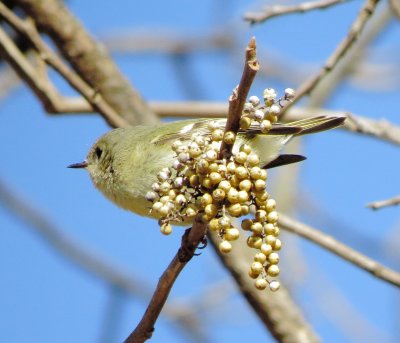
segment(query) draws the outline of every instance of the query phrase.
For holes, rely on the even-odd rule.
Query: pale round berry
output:
[[[281,107],[279,105],[276,104],[272,105],[269,109],[269,113],[275,116],[279,115],[281,111]]]
[[[224,136],[224,131],[221,129],[216,129],[214,130],[213,130],[211,134],[211,138],[213,141],[217,141],[217,142],[222,140]]]
[[[275,228],[274,224],[270,223],[266,223],[264,228],[266,236],[267,235],[275,235]]]
[[[272,211],[268,213],[267,219],[269,223],[277,223],[279,216],[277,212],[276,211]]]
[[[253,184],[255,192],[256,191],[261,191],[265,190],[266,184],[266,182],[264,180],[258,179],[256,180],[255,180]]]
[[[269,285],[269,289],[273,292],[277,291],[277,289],[278,291],[280,287],[280,283],[278,281],[274,280],[270,282]]]
[[[189,155],[191,158],[195,158],[199,157],[202,153],[202,151],[200,147],[195,147],[197,148],[189,148]]]
[[[211,161],[215,161],[217,159],[218,155],[218,153],[214,150],[207,150],[205,156],[206,160]]]
[[[152,209],[153,210],[156,212],[160,212],[159,211],[163,205],[164,204],[158,201],[154,203],[153,202]]]
[[[225,241],[222,241],[219,245],[219,250],[220,252],[225,254],[231,252],[232,250],[232,246],[230,242],[223,240]]]
[[[271,245],[264,243],[262,243],[261,247],[260,245],[260,250],[263,254],[267,256],[271,253],[272,253],[273,250]]]
[[[187,201],[186,197],[182,194],[178,194],[175,199],[175,203],[176,205],[181,206],[185,205],[187,202]]]
[[[199,135],[195,137],[194,142],[198,144],[199,147],[204,147],[205,145],[205,140],[203,136]]]
[[[215,217],[217,215],[218,211],[218,207],[214,204],[209,204],[205,206],[204,210],[205,214],[209,216],[210,217]]]
[[[240,164],[244,164],[246,161],[248,156],[247,153],[243,152],[244,151],[239,151],[236,155],[235,153],[235,157],[234,157],[236,162]]]
[[[155,192],[159,192],[160,188],[160,187],[159,183],[155,182],[157,183],[153,183],[152,186],[152,190]]]
[[[228,207],[228,212],[231,216],[236,217],[242,216],[241,215],[241,205],[237,203],[233,204]]]
[[[251,124],[251,119],[248,117],[241,117],[240,121],[240,125],[239,123],[241,129],[244,130],[248,130],[250,128]]]
[[[147,201],[151,201],[152,202],[158,198],[158,195],[153,191],[148,191],[145,196],[145,197]]]
[[[221,201],[225,198],[226,194],[225,191],[219,188],[215,189],[212,193],[212,196],[215,201]]]
[[[260,129],[262,133],[267,133],[271,130],[272,126],[271,122],[268,120],[263,120],[260,124]]]
[[[246,231],[252,230],[251,229],[252,224],[253,226],[253,221],[250,219],[244,219],[241,224],[241,228]]]
[[[241,215],[244,216],[248,215],[250,212],[250,207],[247,205],[243,205],[242,203],[241,208]]]
[[[271,198],[267,200],[266,204],[266,208],[268,212],[270,212],[274,210],[275,210],[276,206],[276,201],[273,199]]]
[[[254,274],[258,274],[259,275],[263,270],[264,269],[262,264],[260,262],[256,261],[251,264],[250,268]]]
[[[222,229],[227,229],[231,227],[231,223],[230,218],[226,216],[221,216],[223,217],[219,218],[219,223]]]
[[[159,214],[163,217],[168,215],[170,211],[170,207],[167,205],[163,205],[158,211]]]
[[[235,173],[236,168],[236,164],[233,162],[229,162],[227,165],[227,171],[230,173]]]
[[[200,203],[203,208],[208,205],[212,203],[213,199],[211,195],[212,194],[206,193],[205,193],[201,196],[200,201]]]
[[[248,173],[246,168],[242,166],[240,166],[236,168],[235,175],[240,179],[244,179],[248,177]]]
[[[227,144],[231,145],[234,144],[236,137],[235,133],[231,131],[227,131],[224,135],[223,141]]]
[[[261,222],[262,223],[266,221],[267,219],[267,212],[263,210],[257,210],[255,216],[257,221]]]
[[[172,227],[169,223],[165,223],[161,225],[160,230],[162,234],[166,235],[170,235],[172,232]]]
[[[273,248],[275,251],[279,251],[281,248],[282,244],[280,239],[276,239],[275,243],[274,244]]]
[[[251,153],[252,151],[252,149],[250,145],[246,144],[242,144],[239,149],[240,152],[243,152],[247,154],[247,155]]]
[[[259,165],[260,161],[260,160],[257,154],[253,153],[249,155],[248,154],[247,162],[250,167],[257,166]]]
[[[256,261],[262,263],[260,264],[264,264],[266,262],[267,258],[267,256],[261,252],[259,252],[255,254],[254,259]]]
[[[189,182],[192,187],[196,187],[200,185],[200,179],[198,175],[192,175],[191,177],[190,175]]]
[[[249,236],[247,240],[247,245],[252,248],[259,249],[261,249],[260,248],[262,244],[262,238],[257,236]]]
[[[249,277],[253,279],[257,279],[259,275],[260,274],[255,274],[249,267],[248,273]]]
[[[265,242],[273,247],[275,244],[277,238],[273,235],[267,235],[265,238]]]
[[[211,172],[209,176],[210,180],[213,186],[214,185],[219,184],[222,179],[221,175],[217,172]]]
[[[227,193],[227,198],[229,202],[233,204],[238,202],[238,191],[234,188],[232,186]]]
[[[280,271],[279,267],[275,264],[273,264],[268,267],[266,271],[269,276],[273,277],[278,276]]]
[[[220,165],[216,162],[213,162],[209,164],[209,171],[212,172],[218,172],[219,166]]]
[[[213,185],[210,179],[211,178],[206,177],[204,179],[203,177],[202,183],[201,181],[202,186],[208,189],[210,189],[214,186]]]
[[[241,181],[240,181],[239,185],[239,189],[243,191],[246,191],[247,192],[251,190],[252,184],[250,180],[249,179],[245,179]]]
[[[183,177],[177,177],[175,178],[173,183],[175,188],[179,189],[182,188],[184,181],[183,182]]]
[[[218,188],[219,188],[224,191],[227,192],[231,189],[231,185],[229,181],[225,180],[223,180],[219,183]]]
[[[264,278],[260,278],[255,281],[255,286],[258,290],[262,290],[266,289],[267,285],[268,287],[268,282]]]
[[[260,103],[260,99],[256,96],[252,95],[254,96],[250,96],[248,100],[253,107],[255,107],[259,105]]]
[[[284,92],[285,96],[285,99],[290,100],[292,100],[295,96],[295,90],[291,88],[286,88]]]
[[[208,225],[210,230],[213,231],[217,232],[221,230],[221,225],[219,224],[219,220],[218,218],[215,218],[211,219],[211,220]]]
[[[257,109],[254,113],[254,118],[258,121],[262,121],[264,117],[264,115],[265,115],[263,111],[259,109]]]
[[[250,169],[250,174],[251,178],[255,180],[260,179],[261,175],[261,168],[257,166],[255,166]]]
[[[164,182],[160,184],[160,193],[165,194],[167,194],[171,188],[171,184],[167,181],[164,181]]]
[[[261,223],[259,222],[254,222],[251,226],[251,228],[250,228],[254,235],[261,236],[263,232],[263,227]]]
[[[277,94],[275,90],[276,89],[271,88],[266,88],[263,93],[263,97],[265,101],[272,101],[277,98]]]
[[[238,193],[238,202],[242,204],[248,201],[249,199],[249,195],[247,191],[241,190]]]
[[[185,164],[183,164],[177,160],[174,160],[173,164],[173,168],[176,170],[180,170],[183,169],[184,165]]]
[[[279,262],[279,254],[275,252],[272,252],[272,253],[268,255],[268,262],[271,264],[278,264]]]
[[[177,140],[173,142],[172,147],[173,151],[175,151],[176,152],[179,147],[183,145],[182,141],[178,140]]]
[[[179,162],[184,164],[189,161],[190,157],[188,153],[186,152],[180,152],[178,156],[178,160]]]
[[[228,241],[233,241],[238,239],[240,235],[240,233],[238,229],[234,228],[228,228],[230,229],[226,229],[224,234],[223,238]]]
[[[188,207],[185,211],[185,215],[188,217],[190,217],[190,218],[195,216],[197,214],[197,210],[192,207]]]

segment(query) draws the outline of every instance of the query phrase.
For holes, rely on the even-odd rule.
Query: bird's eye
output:
[[[98,159],[100,159],[100,156],[101,158],[103,152],[101,148],[97,147],[95,149],[95,153]]]

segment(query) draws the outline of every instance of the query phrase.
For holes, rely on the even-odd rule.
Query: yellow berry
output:
[[[227,165],[227,171],[230,173],[235,173],[236,168],[236,164],[233,162],[229,162]]]
[[[240,167],[237,167],[235,171],[235,175],[240,179],[246,179],[244,178],[248,177],[248,173],[246,168],[242,166],[238,166]]]
[[[230,145],[234,144],[236,137],[235,133],[231,131],[227,131],[224,135],[224,138],[223,139],[225,143]]]
[[[247,205],[241,205],[241,215],[244,216],[248,214],[249,214],[250,210],[250,207]]]
[[[266,182],[264,180],[258,179],[253,183],[255,191],[261,191],[265,190],[266,184]]]
[[[241,117],[240,122],[240,128],[244,130],[246,130],[250,128],[251,124],[251,119],[247,117]]]
[[[214,185],[215,185],[219,183],[222,179],[221,175],[217,172],[211,172],[209,175],[210,180],[213,186]]]
[[[192,175],[191,177],[190,175],[189,182],[192,187],[196,187],[199,186],[200,182],[199,181],[199,176],[197,175]]]
[[[250,169],[250,175],[252,179],[256,180],[261,178],[261,173],[262,175],[261,168],[256,166]]]
[[[272,127],[272,125],[270,121],[268,120],[263,120],[260,125],[260,129],[262,133],[266,133],[269,132]]]
[[[218,188],[219,188],[226,192],[228,192],[230,190],[231,186],[230,182],[226,180],[223,180],[219,183]]]
[[[258,156],[259,155],[257,155],[253,153],[254,154],[250,154],[247,159],[247,162],[250,167],[258,166],[260,162],[260,160]]]
[[[226,194],[225,191],[219,188],[218,188],[213,191],[212,196],[215,201],[222,201],[225,197]]]
[[[206,177],[202,180],[202,182],[201,183],[203,187],[208,188],[206,189],[210,189],[214,186],[213,185],[210,178]]]
[[[265,234],[268,235],[275,235],[275,226],[273,224],[269,223],[265,224]]]
[[[220,218],[219,219],[219,223],[222,229],[227,229],[231,227],[231,222],[229,218],[230,217],[224,216]]]
[[[252,248],[259,249],[261,249],[260,248],[262,244],[262,238],[257,236],[249,236],[247,240],[247,245]]]
[[[254,279],[258,278],[259,274],[255,274],[250,268],[248,272],[249,277],[253,278]]]
[[[247,192],[243,190],[242,190],[238,192],[238,199],[239,203],[243,203],[249,200],[249,196],[248,192]]]
[[[263,264],[266,262],[267,258],[267,257],[264,253],[260,252],[259,252],[255,254],[254,259],[256,261],[261,262],[259,263]]]
[[[267,180],[268,175],[266,170],[265,169],[261,169],[260,178],[260,179],[265,180]]]
[[[271,245],[264,243],[263,242],[260,248],[260,250],[264,255],[268,256],[271,252],[272,254],[272,250],[273,250]]]
[[[267,212],[263,210],[257,210],[255,214],[255,216],[257,220],[257,221],[261,222],[265,222],[267,219]]]
[[[200,203],[203,208],[209,204],[211,204],[213,200],[211,195],[208,193],[204,193],[200,199]]]
[[[279,262],[279,254],[274,252],[273,252],[269,255],[268,256],[268,262],[271,264],[278,264]]]
[[[251,229],[252,233],[259,236],[262,235],[263,231],[263,227],[261,223],[259,222],[254,222],[254,224],[252,224]]]
[[[252,149],[250,145],[246,144],[242,144],[239,149],[240,152],[245,152],[243,153],[250,154],[252,151]]]
[[[249,231],[250,230],[252,225],[253,225],[253,221],[250,219],[244,219],[241,224],[241,228],[246,231]]]
[[[232,248],[232,246],[230,242],[223,240],[225,241],[222,241],[219,245],[219,250],[220,252],[225,254],[231,252]]]
[[[234,217],[238,217],[241,216],[241,205],[237,203],[235,204],[233,204],[228,207],[228,211],[230,215]]]
[[[274,210],[275,210],[276,206],[276,201],[273,199],[271,198],[267,200],[266,204],[266,208],[268,212],[270,212]]]
[[[280,270],[278,266],[274,264],[268,267],[266,271],[269,276],[274,277],[279,275]]]
[[[275,244],[277,238],[273,235],[267,235],[265,238],[265,242],[273,247]]]
[[[209,223],[209,228],[211,231],[215,231],[217,232],[221,230],[221,225],[219,224],[219,220],[217,218],[213,218]]]
[[[185,212],[185,215],[188,217],[193,217],[197,214],[197,210],[192,207],[188,207]]]
[[[250,191],[252,186],[252,184],[250,180],[246,179],[245,179],[241,181],[240,180],[239,187],[240,189],[246,191]]]
[[[280,239],[276,239],[275,243],[274,244],[273,248],[275,251],[279,251],[281,248],[282,244]]]
[[[260,274],[263,270],[263,266],[260,262],[256,261],[252,263],[250,268],[254,274]]]
[[[268,213],[267,219],[269,223],[277,223],[279,217],[277,212],[275,211],[273,211]]]
[[[209,204],[205,206],[204,211],[207,216],[211,217],[215,217],[217,215],[218,211],[218,207],[216,205],[212,204]]]
[[[227,198],[229,202],[233,204],[238,202],[238,191],[234,188],[232,186],[227,193]]]
[[[224,234],[223,238],[228,241],[233,241],[238,239],[240,234],[239,230],[235,228],[228,228],[230,229],[226,229]]]
[[[262,290],[266,289],[267,285],[268,287],[268,282],[264,278],[260,278],[255,281],[255,286],[258,290]]]
[[[212,131],[211,135],[211,139],[214,141],[221,141],[223,139],[224,135],[224,133],[222,129],[216,129]]]
[[[164,223],[166,224],[163,224],[160,228],[161,233],[165,235],[168,235],[172,233],[172,226],[168,223]]]
[[[239,151],[235,156],[235,158],[234,156],[236,162],[240,164],[244,164],[246,161],[248,156],[247,153],[243,152],[244,151]]]

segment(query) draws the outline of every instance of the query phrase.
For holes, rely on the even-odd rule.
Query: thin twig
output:
[[[156,123],[157,119],[134,88],[122,74],[108,53],[104,46],[91,37],[84,27],[66,7],[64,1],[52,0],[14,0],[13,3],[22,8],[25,13],[35,20],[35,26],[42,32],[48,35],[74,70],[97,94],[102,96],[105,102],[120,116],[131,125]]]
[[[386,267],[372,259],[349,247],[331,236],[304,224],[296,221],[280,213],[279,223],[280,227],[285,230],[299,235],[317,244],[358,267],[370,273],[376,277],[389,283],[400,288],[400,273]]]
[[[207,230],[207,225],[201,221],[201,217],[199,215],[194,222],[192,228],[187,230],[182,238],[182,245],[159,280],[157,287],[147,308],[141,320],[135,329],[124,342],[127,343],[140,343],[145,341],[151,337],[154,330],[154,326],[163,308],[176,279],[189,261],[192,258],[197,247],[203,239]]]
[[[310,94],[313,90],[328,73],[332,71],[343,57],[356,41],[363,30],[368,20],[374,12],[379,1],[380,0],[367,0],[364,4],[356,18],[352,24],[347,35],[337,47],[325,63],[325,65],[314,75],[308,79],[299,87],[293,100],[284,110],[285,112],[307,94]]]
[[[232,94],[229,99],[228,115],[225,129],[225,133],[229,131],[236,133],[238,132],[240,124],[240,120],[245,103],[252,83],[256,74],[259,69],[259,65],[256,54],[256,41],[254,37],[252,37],[246,49],[245,60],[245,65],[239,85],[234,89]],[[224,141],[222,141],[219,156],[220,159],[225,158],[229,158],[232,150],[233,144],[228,144]]]
[[[322,0],[316,1],[306,2],[294,5],[289,5],[285,6],[281,5],[270,6],[265,8],[264,12],[260,12],[248,13],[244,15],[244,19],[252,24],[259,23],[263,22],[273,17],[289,14],[296,13],[301,13],[318,9],[325,9],[334,5],[346,2],[351,0]]]
[[[374,210],[377,210],[385,207],[399,205],[400,203],[400,196],[397,196],[392,198],[379,201],[375,201],[367,204],[366,206]]]
[[[27,38],[43,60],[52,67],[75,89],[92,105],[94,109],[100,113],[112,127],[118,127],[127,125],[127,122],[116,113],[107,103],[98,92],[91,87],[65,64],[47,45],[41,38],[35,26],[31,20],[24,20],[19,18],[2,3],[0,3],[0,17],[9,23],[14,29]],[[47,82],[35,72],[35,70],[31,67],[32,70],[28,73],[28,63],[22,53],[17,50],[7,56],[10,63],[19,73],[21,77],[29,75],[29,79],[25,78],[28,84],[34,89],[36,88],[35,94],[41,95],[40,99],[46,99],[45,105],[59,103],[62,99],[57,99],[52,88],[50,93],[52,102],[49,102],[49,95],[47,91],[38,92],[37,89],[42,87],[34,83],[42,81],[42,84],[47,84],[46,89],[50,89]],[[2,33],[2,41],[6,39],[4,30]],[[23,61],[25,59],[24,67],[18,67]],[[11,61],[18,54],[18,59]],[[48,94],[47,100],[43,95]],[[23,69],[26,73],[21,73]],[[64,102],[63,107],[66,107]],[[37,79],[41,80],[35,82]]]

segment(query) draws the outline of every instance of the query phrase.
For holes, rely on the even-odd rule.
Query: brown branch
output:
[[[259,65],[256,54],[256,41],[254,37],[252,37],[246,49],[245,60],[245,65],[239,85],[234,90],[229,99],[228,115],[224,133],[231,131],[236,134],[238,132],[240,124],[239,124],[243,109],[252,83],[256,74],[259,69]],[[224,141],[222,141],[219,156],[220,159],[225,158],[229,158],[232,150],[233,144],[228,144]]]
[[[374,210],[377,210],[386,207],[391,206],[400,205],[400,196],[397,196],[392,198],[379,201],[375,201],[367,204],[366,206]]]
[[[279,222],[280,227],[285,230],[299,235],[315,243],[360,268],[363,269],[376,277],[389,283],[400,288],[400,273],[397,272],[386,267],[372,259],[349,247],[337,240],[331,236],[304,224],[296,221],[280,213]]]
[[[183,269],[193,256],[197,247],[203,239],[207,231],[207,225],[201,221],[201,215],[195,218],[192,228],[187,230],[183,236],[181,246],[177,253],[159,280],[157,287],[147,308],[141,320],[135,329],[124,342],[126,343],[139,343],[151,338],[154,328],[155,323],[166,301],[175,281]]]
[[[41,38],[34,25],[31,20],[22,20],[11,11],[2,3],[0,3],[0,17],[6,21],[17,31],[26,37],[43,60],[52,67],[75,89],[92,105],[94,109],[100,113],[112,127],[124,126],[128,123],[118,115],[97,92],[68,67],[46,44]],[[49,81],[36,72],[32,67],[30,71],[27,65],[28,62],[24,63],[24,67],[19,67],[25,58],[23,54],[14,49],[14,53],[7,56],[9,63],[15,68],[21,77],[25,76],[26,81],[44,103],[46,109],[59,111],[65,108],[69,108],[73,105],[57,94],[54,87],[49,86]],[[44,85],[44,90],[37,83]],[[18,59],[13,61],[13,57],[18,57]],[[3,31],[2,40],[5,40]],[[83,106],[80,102],[79,106]]]
[[[398,0],[389,0],[389,4],[391,9],[393,13],[397,18],[398,19],[400,19],[400,1]]]
[[[364,4],[356,18],[352,24],[347,35],[337,47],[325,63],[325,65],[314,75],[308,79],[299,87],[293,100],[284,110],[285,112],[302,98],[306,95],[311,93],[324,77],[336,67],[338,63],[349,50],[356,41],[363,30],[368,20],[374,12],[379,1],[380,0],[367,0]]]
[[[259,23],[263,22],[273,17],[289,14],[296,13],[302,13],[318,9],[325,9],[332,6],[349,1],[350,0],[322,0],[316,1],[306,2],[294,5],[289,5],[285,6],[281,5],[270,6],[266,8],[263,12],[248,13],[244,15],[244,19],[252,24]]]
[[[106,103],[120,116],[127,122],[131,124],[148,124],[157,122],[156,116],[151,112],[138,94],[120,72],[102,45],[94,40],[80,23],[68,10],[62,1],[54,0],[15,0],[15,4],[19,6],[30,16],[34,19],[37,27],[50,36],[64,57],[91,88],[95,90],[97,95],[101,95]]]

